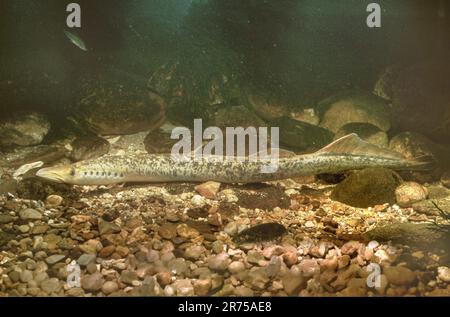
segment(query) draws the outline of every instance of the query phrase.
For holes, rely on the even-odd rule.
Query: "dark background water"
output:
[[[439,0],[377,1],[382,6],[382,29],[369,29],[366,25],[366,6],[371,1],[351,0],[246,1],[136,0],[122,1],[90,0],[76,1],[82,6],[82,28],[77,32],[89,48],[88,53],[77,49],[64,35],[66,15],[65,6],[72,1],[4,0],[0,4],[0,105],[3,114],[22,108],[32,108],[51,113],[63,113],[77,97],[74,89],[87,73],[102,72],[106,67],[136,78],[148,78],[158,67],[172,60],[181,61],[187,75],[207,80],[212,73],[226,71],[237,73],[240,80],[255,89],[290,101],[294,100],[301,106],[308,106],[338,90],[348,87],[357,87],[371,90],[379,73],[385,66],[397,63],[408,63],[448,55],[449,24],[438,19]]]

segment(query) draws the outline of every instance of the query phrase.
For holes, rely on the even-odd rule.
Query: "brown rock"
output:
[[[405,182],[396,188],[395,192],[397,204],[402,207],[409,207],[413,204],[424,200],[427,198],[428,194],[427,190],[421,185],[415,182]]]
[[[389,283],[391,283],[395,285],[404,286],[408,286],[413,283],[416,279],[416,274],[406,267],[397,266],[395,267],[386,267],[383,272],[387,279]]]
[[[211,181],[209,181],[196,186],[195,185],[195,190],[201,195],[206,198],[210,199],[214,199],[220,188],[221,184],[217,182]]]

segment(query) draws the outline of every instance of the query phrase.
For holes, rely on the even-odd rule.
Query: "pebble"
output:
[[[294,252],[289,252],[291,251],[284,253],[282,256],[284,263],[289,267],[296,264],[298,260],[297,254]]]
[[[227,253],[221,253],[219,254],[214,256],[210,256],[208,259],[208,267],[212,270],[222,272],[226,270],[227,270],[230,261],[229,256]]]
[[[199,195],[194,195],[191,200],[191,202],[194,206],[199,207],[205,206],[206,202],[205,198]]]
[[[248,273],[246,278],[245,281],[251,285],[252,289],[259,290],[261,291],[266,289],[267,286],[270,281],[270,280],[265,269],[266,268],[254,267]]]
[[[154,250],[149,250],[145,255],[145,260],[150,263],[153,263],[159,260],[159,252]]]
[[[38,234],[42,234],[48,231],[50,227],[49,226],[45,224],[46,225],[37,225],[35,226],[31,229],[31,233],[36,235]]]
[[[174,282],[173,285],[176,291],[176,295],[179,296],[191,296],[195,295],[194,290],[194,288],[190,280],[188,279],[182,279]]]
[[[34,209],[28,208],[24,209],[19,212],[19,217],[23,220],[39,220],[43,218],[42,214],[38,211]]]
[[[50,265],[53,265],[59,262],[65,258],[66,256],[64,255],[57,254],[50,256],[45,259],[46,263]]]
[[[20,274],[20,281],[24,283],[26,283],[32,280],[33,279],[33,275],[31,271],[29,270],[23,270]]]
[[[173,273],[177,275],[184,275],[188,270],[188,266],[184,258],[174,258],[167,264],[167,268]]]
[[[0,214],[0,224],[6,224],[14,221],[15,218],[13,216],[6,214]]]
[[[355,254],[357,252],[361,245],[361,243],[357,241],[350,241],[346,243],[341,247],[341,252],[342,254],[351,256]]]
[[[101,245],[100,241],[93,239],[91,239],[80,245],[79,248],[85,253],[91,254],[95,254],[103,248],[102,243]]]
[[[101,235],[109,234],[113,233],[117,233],[121,231],[121,228],[117,225],[114,223],[108,222],[102,219],[99,219],[98,223],[99,233]]]
[[[419,184],[415,182],[405,182],[397,187],[395,190],[395,193],[397,204],[402,207],[409,207],[413,204],[421,201],[426,199],[428,195],[426,188]]]
[[[285,292],[290,296],[296,296],[299,294],[300,290],[306,287],[306,281],[304,277],[300,274],[289,271],[288,273],[283,276],[282,281],[284,289]]]
[[[61,285],[58,279],[56,278],[52,278],[45,280],[40,283],[40,286],[43,291],[49,294],[53,293],[57,293],[61,289]]]
[[[96,258],[96,255],[94,254],[83,254],[78,258],[77,262],[80,266],[85,267],[90,263],[94,262]]]
[[[102,274],[98,272],[96,272],[96,273],[88,275],[84,275],[81,279],[81,285],[83,289],[89,292],[94,292],[99,291],[102,287],[104,283],[104,280]]]
[[[277,256],[273,256],[266,267],[266,271],[269,278],[273,278],[278,275],[281,269],[282,263],[281,259]]]
[[[23,233],[27,233],[30,229],[31,228],[27,225],[21,225],[17,227],[20,232]]]
[[[121,282],[127,284],[132,285],[133,281],[138,280],[138,277],[136,272],[134,271],[125,270],[121,272],[120,280]]]
[[[184,254],[185,258],[191,260],[198,260],[206,250],[205,249],[203,246],[195,245],[187,248]]]
[[[266,259],[270,259],[274,256],[278,256],[283,254],[284,252],[284,248],[280,246],[276,245],[272,245],[272,246],[267,247],[263,250],[263,254]]]
[[[415,273],[413,272],[409,269],[405,267],[397,266],[392,266],[390,267],[386,267],[383,272],[387,279],[389,283],[391,283],[395,285],[404,286],[409,286],[415,281],[416,277]]]
[[[213,226],[218,227],[222,226],[222,219],[220,214],[218,213],[213,213],[215,214],[210,214],[207,219],[209,224]]]
[[[163,271],[156,274],[157,282],[163,287],[170,284],[172,280],[172,276],[170,272],[166,271]]]
[[[236,235],[238,232],[238,226],[236,222],[232,221],[225,225],[224,229],[223,229],[225,233],[232,237]]]
[[[228,269],[231,274],[237,274],[241,272],[245,271],[245,264],[242,262],[238,261],[234,261],[229,264]]]
[[[93,273],[97,272],[97,265],[93,262],[89,263],[86,267],[86,271],[90,274],[95,274]]]
[[[317,260],[313,259],[303,259],[298,265],[299,270],[300,270],[305,277],[311,277],[320,272],[320,267]]]
[[[245,286],[239,286],[234,289],[234,295],[240,297],[253,297],[254,295],[254,291],[251,289]]]
[[[212,181],[209,181],[195,186],[195,190],[202,196],[209,199],[214,199],[220,188],[220,183]]]
[[[438,278],[442,281],[448,283],[450,283],[450,268],[445,266],[441,266],[440,268],[439,266],[437,270],[438,274]]]
[[[247,261],[252,264],[257,265],[259,265],[259,262],[263,260],[264,260],[264,256],[259,251],[253,250],[249,250],[247,254]]]
[[[199,233],[197,230],[185,224],[181,224],[176,227],[176,231],[179,236],[186,239],[192,239],[198,237]]]
[[[218,240],[217,240],[212,243],[212,251],[217,254],[219,254],[223,252],[224,250],[224,245],[222,241]]]
[[[199,280],[195,280],[193,284],[194,291],[197,296],[204,296],[208,295],[209,291],[211,287],[212,283],[210,279],[201,279]]]
[[[111,294],[119,290],[119,285],[114,281],[108,281],[104,283],[101,288],[102,292],[107,295]]]
[[[98,252],[98,256],[102,258],[106,258],[113,254],[115,250],[115,246],[114,245],[110,245],[101,249],[99,253]]]
[[[63,201],[63,198],[61,196],[57,195],[49,195],[46,199],[46,204],[51,207],[57,207],[61,205]]]
[[[374,240],[373,240],[369,242],[367,246],[368,248],[373,250],[377,248],[378,248],[379,244],[380,246],[379,242],[378,242]]]

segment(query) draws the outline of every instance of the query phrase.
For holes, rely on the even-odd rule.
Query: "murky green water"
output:
[[[0,4],[0,296],[213,296],[416,296],[449,295],[450,271],[448,258],[450,195],[450,39],[449,4],[445,1],[376,1],[370,8],[365,1],[186,0],[78,1],[68,8],[70,1],[4,0]],[[274,178],[256,178],[252,163],[169,163],[158,156],[173,152],[180,140],[173,136],[188,136],[187,152],[214,148],[213,155],[230,150],[244,154],[261,152],[265,145],[279,150],[280,173]],[[232,135],[232,145],[227,128],[245,128]]]

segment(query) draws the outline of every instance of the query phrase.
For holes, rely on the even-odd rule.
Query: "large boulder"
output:
[[[233,127],[263,127],[268,125],[253,112],[245,106],[241,105],[236,106],[220,107],[214,114],[213,118],[207,123],[212,126],[216,126],[220,128]]]
[[[320,126],[336,133],[343,126],[349,123],[368,123],[377,127],[381,130],[387,132],[391,126],[389,118],[389,109],[385,100],[372,94],[361,92],[350,92],[341,94],[335,97],[331,97],[321,102],[318,107],[323,111],[323,115]]]
[[[254,111],[262,118],[266,120],[270,120],[281,117],[286,116],[289,114],[288,108],[283,103],[277,102],[271,100],[267,100],[266,98],[254,94],[250,94],[248,98],[249,100],[249,104]]]
[[[281,146],[284,146],[297,152],[310,151],[317,150],[330,143],[333,139],[333,133],[328,130],[311,124],[286,117],[283,117],[269,121],[271,127],[275,126],[279,128],[280,137],[279,141]]]
[[[40,144],[48,133],[51,125],[47,118],[42,114],[35,112],[20,112],[14,114],[8,118],[3,120],[0,123],[0,144],[9,146],[14,145],[27,146]]]
[[[352,133],[356,133],[359,137],[365,141],[378,146],[383,147],[387,147],[389,142],[388,138],[387,133],[381,130],[377,127],[369,123],[348,123],[340,128],[335,135],[334,139],[338,139],[344,136]]]
[[[396,65],[392,65],[385,68],[380,74],[376,82],[373,90],[373,94],[389,101],[393,100],[392,99],[393,93],[393,87],[400,73],[404,69],[400,66]]]
[[[70,158],[75,161],[79,161],[84,160],[96,158],[108,153],[110,148],[110,143],[103,138],[96,136],[92,136],[88,137],[80,137],[75,139],[71,144],[72,150],[70,154]]]
[[[393,204],[396,202],[395,189],[401,184],[402,180],[398,174],[388,169],[380,168],[367,168],[353,173],[333,189],[331,196],[332,199],[355,207],[365,208],[386,203]]]
[[[102,74],[95,77],[90,77],[83,80],[79,91],[80,99],[74,112],[76,113],[76,118],[92,132],[99,135],[125,135],[153,129],[162,124],[164,120],[166,102],[164,98],[146,88],[144,84],[138,81],[129,80],[108,76]]]

